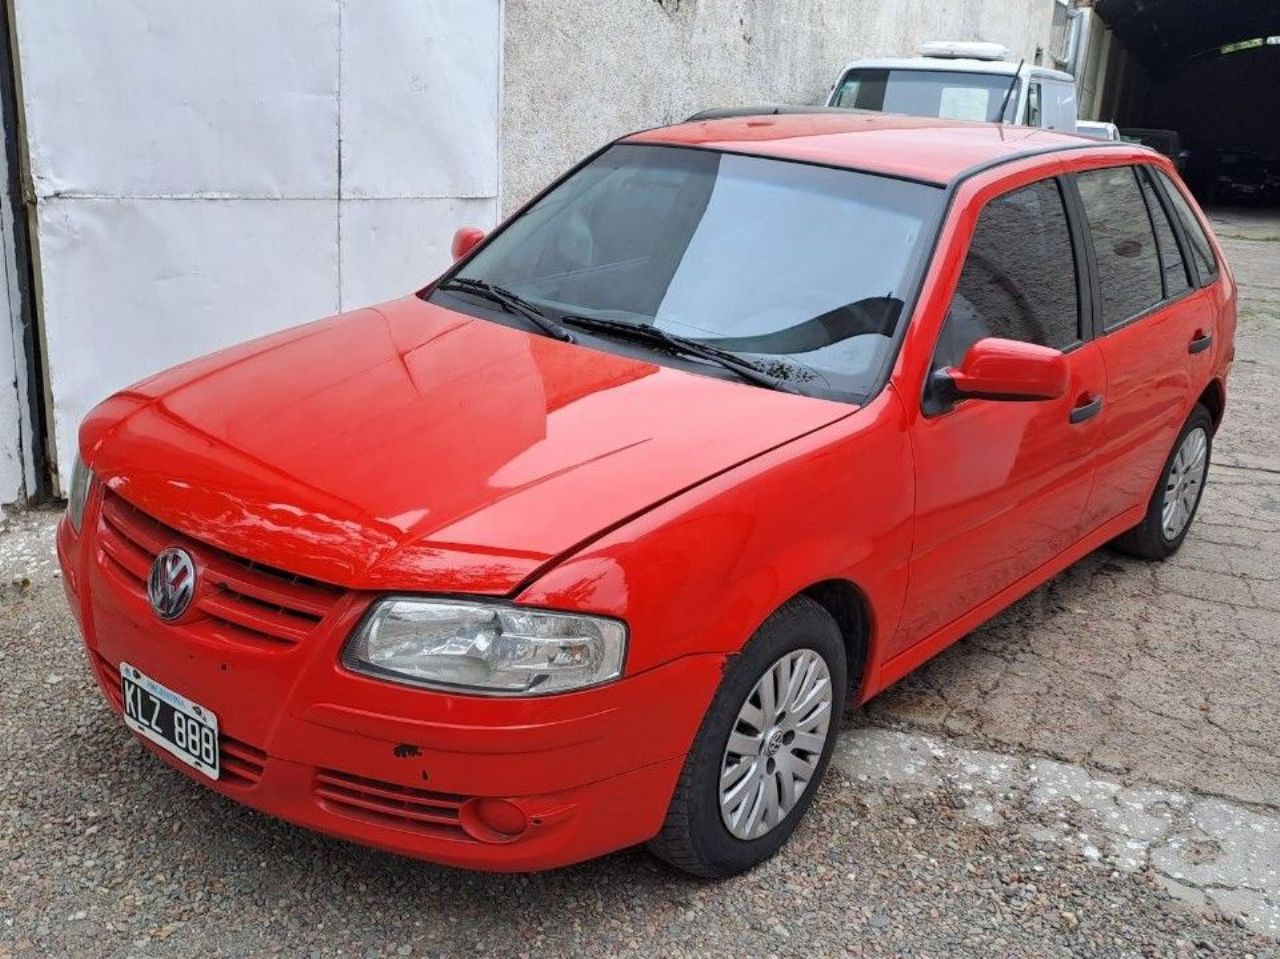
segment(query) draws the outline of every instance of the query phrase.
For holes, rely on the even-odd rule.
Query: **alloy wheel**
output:
[[[1208,439],[1204,428],[1196,427],[1187,433],[1179,447],[1171,465],[1166,482],[1162,510],[1162,530],[1166,539],[1172,541],[1182,534],[1190,520],[1198,500],[1207,468]]]
[[[833,691],[828,663],[813,649],[799,649],[782,656],[761,676],[740,709],[724,751],[720,779],[720,810],[725,827],[739,840],[759,839],[782,822],[804,794],[816,774],[829,731],[833,706]]]

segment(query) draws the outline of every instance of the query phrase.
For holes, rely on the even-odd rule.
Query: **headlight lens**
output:
[[[74,462],[69,490],[67,496],[67,514],[72,527],[78,535],[81,529],[88,493],[92,478],[92,474],[77,454]]]
[[[621,676],[628,632],[622,622],[604,617],[555,612],[486,603],[421,599],[386,599],[376,605],[346,645],[343,664],[356,671],[403,683],[487,694],[540,695],[596,686]]]

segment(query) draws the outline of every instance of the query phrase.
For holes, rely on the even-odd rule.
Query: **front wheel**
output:
[[[847,689],[847,664],[841,633],[832,616],[816,602],[804,596],[794,598],[771,615],[728,667],[686,760],[661,832],[649,845],[652,852],[674,866],[698,876],[716,878],[740,873],[771,857],[785,843],[812,802],[830,759]]]
[[[1181,430],[1148,505],[1147,513],[1140,524],[1114,541],[1116,548],[1135,556],[1150,559],[1163,559],[1177,551],[1184,541],[1199,505],[1207,472],[1212,446],[1213,421],[1209,411],[1202,405],[1197,404]]]

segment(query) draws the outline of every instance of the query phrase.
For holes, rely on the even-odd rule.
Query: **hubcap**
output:
[[[742,705],[726,745],[720,777],[720,806],[723,822],[733,836],[745,840],[759,838],[782,822],[811,785],[828,735],[834,696],[827,662],[813,650],[802,649],[784,655],[764,673]]]
[[[1162,506],[1162,524],[1164,537],[1170,541],[1176,539],[1186,528],[1198,502],[1207,466],[1208,439],[1204,428],[1196,427],[1185,436],[1175,455],[1167,478]]]

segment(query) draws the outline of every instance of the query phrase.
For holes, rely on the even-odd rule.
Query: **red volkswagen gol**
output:
[[[164,372],[110,398],[87,417],[58,545],[70,598],[104,694],[149,749],[186,775],[244,804],[333,835],[445,864],[499,870],[546,869],[646,841],[661,858],[700,876],[725,876],[757,864],[780,848],[815,797],[846,701],[863,702],[1084,554],[1107,542],[1153,560],[1177,551],[1197,509],[1232,356],[1236,288],[1210,231],[1166,159],[1146,149],[1017,128],[850,114],[721,118],[625,137],[585,161],[491,235],[459,230],[454,268],[418,295],[296,328]]]

